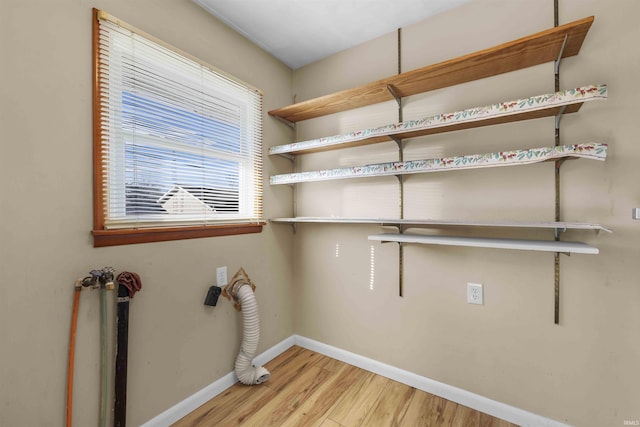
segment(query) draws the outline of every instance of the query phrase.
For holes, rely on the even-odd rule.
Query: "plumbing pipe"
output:
[[[69,350],[67,380],[66,418],[66,427],[72,427],[73,413],[72,407],[73,399],[73,384],[76,334],[77,326],[77,321],[80,297],[80,293],[83,287],[94,287],[96,283],[97,277],[92,270],[91,275],[81,279],[77,279],[74,286],[74,300],[72,312],[72,317]]]
[[[127,382],[128,356],[128,338],[129,308],[130,300],[137,291],[141,290],[142,284],[139,274],[127,272],[122,272],[117,276],[116,280],[118,284],[117,298],[116,343],[114,392],[114,427],[126,427]]]
[[[107,376],[108,350],[107,321],[107,298],[106,291],[115,289],[114,276],[114,269],[111,267],[106,267],[99,271],[97,275],[100,288],[101,314],[101,393],[100,412],[99,427],[106,427],[108,397]]]
[[[126,424],[126,403],[127,381],[128,355],[128,333],[129,311],[129,290],[119,281],[120,276],[118,278],[119,283],[117,297],[117,320],[116,322],[117,334],[115,376],[114,389],[115,387],[114,410],[114,427],[124,427]]]
[[[75,285],[69,352],[67,387],[66,426],[71,427],[72,423],[73,374],[75,351],[75,338],[77,326],[77,320],[79,301],[79,297],[82,287],[100,288],[101,314],[101,369],[102,375],[100,413],[100,427],[104,427],[106,422],[107,382],[107,318],[106,291],[114,289],[113,274],[114,270],[110,267],[106,267],[101,270],[92,270],[86,278],[76,280]]]
[[[100,288],[101,316],[101,387],[100,418],[99,427],[105,427],[106,423],[107,395],[107,355],[108,351],[107,330],[107,317],[106,288],[105,283],[101,283]]]
[[[75,283],[71,325],[69,347],[67,378],[66,414],[66,427],[72,427],[73,382],[74,369],[75,347],[75,342],[76,334],[80,292],[82,288],[82,279],[78,279]]]
[[[270,379],[270,373],[266,368],[259,366],[253,366],[251,362],[256,352],[259,339],[259,322],[257,302],[253,290],[256,287],[251,283],[243,269],[240,269],[233,278],[239,277],[234,281],[233,279],[230,285],[226,286],[223,293],[227,298],[232,297],[236,302],[236,308],[242,312],[243,326],[243,338],[240,350],[235,362],[235,372],[241,384],[250,385],[260,384]]]

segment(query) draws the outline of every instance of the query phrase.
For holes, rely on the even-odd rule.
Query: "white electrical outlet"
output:
[[[474,304],[483,305],[483,289],[482,284],[467,283],[467,302],[470,304]]]
[[[223,267],[219,267],[216,269],[217,285],[218,286],[223,286],[227,284],[227,268],[228,267],[224,266]]]

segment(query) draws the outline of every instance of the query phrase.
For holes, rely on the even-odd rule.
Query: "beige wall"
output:
[[[86,0],[42,1],[0,0],[0,129],[1,147],[0,273],[0,425],[8,427],[59,426],[64,424],[65,378],[74,279],[93,269],[111,265],[118,271],[136,271],[143,279],[143,289],[131,303],[128,420],[131,426],[143,423],[231,371],[239,347],[241,319],[230,303],[221,299],[215,309],[202,305],[209,286],[215,283],[215,267],[226,265],[231,276],[242,265],[256,284],[262,327],[260,352],[292,334],[292,239],[290,230],[266,227],[262,234],[93,249],[90,233],[92,222],[91,35],[91,7],[100,8],[264,90],[264,111],[290,103],[292,71],[216,20],[190,0]],[[80,306],[75,373],[75,426],[97,425],[99,396],[99,293],[83,290]],[[265,187],[265,208],[267,217],[287,215],[290,211],[291,196]],[[265,150],[288,136],[284,127],[266,119],[264,128]],[[278,164],[265,162],[267,177]]]
[[[609,84],[609,100],[584,105],[580,112],[562,118],[562,144],[600,141],[611,145],[606,162],[572,161],[562,167],[562,215],[565,220],[603,223],[615,233],[567,232],[561,239],[585,241],[599,248],[602,254],[561,256],[561,325],[553,324],[553,254],[453,247],[405,246],[403,299],[397,296],[398,245],[369,242],[366,235],[383,231],[376,227],[337,225],[299,225],[295,239],[295,333],[300,334],[550,418],[578,426],[619,426],[626,420],[640,420],[640,349],[639,222],[631,220],[631,209],[640,205],[640,147],[637,143],[637,118],[640,108],[635,101],[640,58],[638,52],[640,3],[632,0],[560,0],[561,24],[595,14],[595,21],[579,56],[563,61],[561,83],[563,89],[594,83]],[[406,218],[553,220],[553,164],[411,176],[406,180]],[[404,72],[518,38],[553,26],[552,0],[474,0],[467,5],[402,30]],[[554,91],[553,65],[547,64],[406,99],[405,120]],[[295,71],[294,90],[301,101],[396,73],[396,37],[394,33]],[[299,185],[299,216],[398,216],[398,185],[394,177],[376,179],[336,181]],[[553,118],[419,138],[407,141],[405,159],[414,159],[554,145]],[[397,121],[395,105],[391,102],[301,123],[298,139],[309,139]],[[302,171],[396,160],[395,143],[301,156]],[[466,282],[484,283],[485,305],[466,305]],[[507,233],[506,235],[553,239],[552,231]]]
[[[626,419],[639,419],[640,347],[639,222],[630,220],[630,209],[640,205],[636,114],[633,89],[640,61],[635,44],[640,37],[636,21],[640,5],[630,0],[561,0],[560,20],[566,22],[594,14],[597,18],[580,55],[562,62],[562,88],[606,82],[610,89],[609,101],[591,103],[562,121],[563,144],[595,140],[611,144],[607,162],[574,161],[562,166],[563,217],[568,220],[600,222],[614,229],[613,235],[571,231],[562,238],[586,241],[600,248],[601,255],[562,256],[561,326],[553,325],[553,256],[548,254],[491,250],[407,246],[405,250],[405,297],[397,297],[397,246],[368,242],[365,236],[381,231],[377,227],[300,225],[295,237],[287,225],[268,225],[262,234],[95,249],[91,247],[91,66],[90,35],[91,7],[98,7],[264,90],[265,111],[290,103],[292,90],[300,101],[396,73],[395,33],[313,64],[293,73],[187,0],[92,0],[38,1],[0,0],[0,187],[0,338],[0,426],[55,426],[63,424],[67,348],[73,281],[91,269],[107,265],[141,274],[144,288],[132,303],[130,332],[129,423],[139,425],[229,372],[240,340],[238,315],[225,300],[213,309],[201,305],[217,266],[227,265],[230,274],[243,265],[256,283],[263,331],[259,352],[296,333],[555,419],[579,426],[618,426]],[[547,219],[553,218],[552,166],[546,165],[410,177],[406,185],[406,218]],[[405,71],[526,35],[553,26],[551,0],[474,0],[468,5],[403,30],[403,67]],[[544,65],[407,99],[405,119],[553,91],[552,66]],[[299,185],[299,215],[394,216],[398,213],[397,183],[391,178]],[[407,143],[407,159],[553,144],[553,120],[540,120],[415,139]],[[76,363],[76,425],[96,424],[99,394],[98,294],[84,290],[80,309]],[[396,121],[395,105],[389,103],[301,123],[299,138],[322,136]],[[392,143],[301,157],[302,170],[396,159]],[[287,216],[291,211],[291,189],[265,186],[266,217]],[[291,139],[284,126],[265,119],[265,148]],[[485,306],[478,307],[465,304],[465,282],[479,282],[485,285]],[[279,157],[265,160],[266,175],[288,172],[291,164]],[[512,234],[549,239],[549,232]]]

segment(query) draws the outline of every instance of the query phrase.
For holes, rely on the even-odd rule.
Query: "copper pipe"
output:
[[[73,391],[74,360],[75,354],[75,341],[80,294],[82,287],[80,278],[75,284],[71,326],[70,335],[67,379],[66,415],[66,427],[72,427],[72,413]]]

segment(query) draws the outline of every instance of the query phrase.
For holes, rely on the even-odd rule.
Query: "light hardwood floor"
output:
[[[300,347],[294,346],[265,365],[271,371],[271,379],[262,385],[254,386],[245,386],[238,383],[208,402],[173,425],[177,427],[208,426],[303,426],[336,427],[374,426],[485,427],[518,427],[512,424],[375,374]]]

